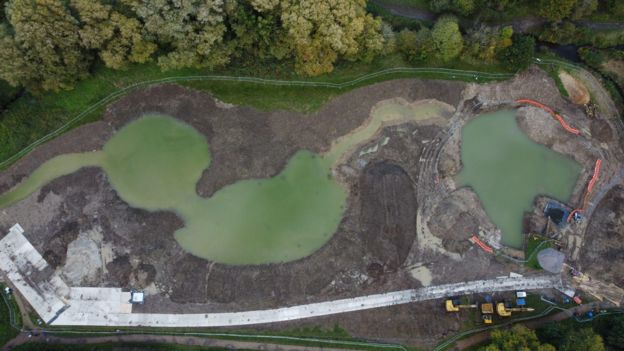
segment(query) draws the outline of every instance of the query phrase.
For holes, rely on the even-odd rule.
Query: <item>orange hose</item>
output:
[[[568,223],[572,218],[575,213],[578,212],[584,211],[587,206],[588,200],[589,202],[589,197],[592,191],[595,184],[599,178],[600,171],[602,163],[602,159],[598,159],[595,164],[594,172],[592,177],[587,187],[587,191],[584,197],[581,208],[574,209],[569,215],[567,219]]]
[[[493,249],[484,243],[475,235],[474,234],[471,238],[470,237],[471,241],[479,246],[485,251],[489,253],[493,253]]]
[[[565,130],[572,134],[579,135],[580,131],[577,129],[572,127],[564,120],[562,116],[558,114],[553,110],[551,108],[536,101],[528,99],[519,99],[514,102],[528,104],[542,109],[550,114],[558,121]]]

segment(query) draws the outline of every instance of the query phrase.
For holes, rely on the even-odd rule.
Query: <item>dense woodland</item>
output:
[[[433,25],[416,28],[398,28],[367,12],[366,0],[40,0],[0,0],[3,10],[0,26],[0,78],[13,86],[21,86],[32,92],[71,89],[77,81],[88,76],[91,68],[99,60],[111,69],[123,69],[132,63],[155,61],[162,70],[190,67],[210,70],[243,61],[291,63],[297,73],[304,76],[312,76],[331,72],[338,61],[371,61],[377,56],[400,52],[408,62],[417,65],[432,62],[446,62],[459,59],[469,63],[502,63],[511,70],[522,69],[530,63],[535,41],[534,36],[514,34],[511,25],[490,25],[474,21],[466,28],[460,28],[461,19],[489,12],[503,12],[520,4],[531,5],[527,16],[540,16],[550,22],[538,39],[558,43],[585,41],[594,45],[595,38],[570,22],[589,16],[600,7],[624,15],[624,1],[614,0],[430,0],[429,8],[440,15]],[[624,38],[615,38],[617,44]]]
[[[520,350],[543,351],[600,351],[611,350],[615,351],[624,350],[624,315],[620,312],[595,319],[578,322],[574,320],[567,320],[563,322],[550,322],[534,330],[529,329],[520,324],[515,325],[509,329],[499,329],[492,331],[490,342],[477,350],[480,351],[516,351]]]

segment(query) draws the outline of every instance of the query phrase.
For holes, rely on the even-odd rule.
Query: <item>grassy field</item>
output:
[[[538,262],[537,257],[537,252],[533,253],[539,245],[541,250],[547,248],[552,247],[551,242],[545,237],[534,234],[530,234],[527,240],[526,250],[525,254],[527,258],[531,254],[533,255],[527,260],[526,266],[535,269],[542,269]]]
[[[14,338],[18,334],[18,330],[14,328],[11,324],[11,319],[10,317],[12,313],[16,320],[14,321],[16,325],[20,325],[19,311],[12,296],[7,296],[4,292],[5,286],[0,283],[0,294],[4,295],[0,301],[0,345],[3,345],[10,340]],[[7,304],[5,301],[8,301],[8,306]]]
[[[313,82],[308,84],[337,84],[351,81],[364,75],[398,67],[409,67],[398,53],[380,58],[370,63],[355,63],[345,62],[338,64],[332,74],[311,78],[302,78],[293,73],[292,67],[281,65],[237,65],[233,68],[212,72],[191,69],[163,72],[154,64],[135,65],[124,71],[116,71],[100,66],[95,68],[90,78],[83,80],[72,90],[46,94],[40,97],[25,94],[12,103],[0,116],[0,162],[4,161],[38,140],[79,116],[80,118],[64,128],[60,128],[54,136],[80,124],[100,119],[106,104],[93,106],[103,99],[124,89],[131,90],[141,81],[145,87],[151,81],[155,84],[176,77],[195,77],[204,75],[238,77],[251,77],[291,82],[296,81]],[[261,109],[284,109],[302,111],[311,111],[319,108],[322,104],[336,95],[357,87],[389,79],[412,77],[450,79],[476,81],[472,73],[463,76],[452,72],[432,71],[439,67],[432,66],[411,69],[421,71],[402,71],[373,76],[346,86],[301,86],[273,85],[255,82],[208,80],[176,81],[180,84],[211,93],[221,100],[231,103],[250,106]],[[504,72],[504,68],[499,66],[472,66],[457,61],[444,66],[449,69],[474,70],[497,73]],[[486,81],[491,79],[483,76],[478,81]],[[10,161],[0,167],[6,167]]]
[[[149,351],[201,351],[225,351],[230,349],[225,348],[211,347],[206,347],[179,345],[157,344],[129,343],[118,343],[83,345],[59,345],[39,343],[28,343],[12,349],[14,351],[93,351],[116,350]]]
[[[276,344],[334,348],[364,350],[406,351],[405,347],[395,344],[382,344],[355,338],[337,324],[332,328],[325,328],[318,326],[310,326],[292,329],[280,330],[269,334],[263,331],[247,330],[232,330],[222,331],[212,328],[131,328],[93,327],[75,327],[69,328],[48,326],[46,329],[48,334],[70,338],[79,338],[112,335],[119,335],[118,330],[124,334],[183,335],[216,339],[272,343]],[[410,351],[417,351],[417,349],[409,348]]]

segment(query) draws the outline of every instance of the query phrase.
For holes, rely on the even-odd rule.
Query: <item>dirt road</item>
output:
[[[30,342],[37,343],[59,344],[70,345],[99,344],[120,343],[155,344],[171,344],[191,346],[198,346],[214,348],[217,347],[229,349],[240,349],[255,350],[278,351],[343,351],[343,349],[333,348],[286,345],[258,342],[249,342],[230,340],[223,340],[189,336],[174,336],[141,334],[125,335],[119,335],[95,337],[63,337],[40,334],[36,336],[28,337],[28,333],[23,333],[6,344],[1,350],[11,350],[16,347]]]

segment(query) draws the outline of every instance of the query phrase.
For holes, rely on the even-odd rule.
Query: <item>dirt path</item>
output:
[[[210,338],[187,336],[173,336],[141,334],[104,336],[96,337],[63,337],[40,334],[36,336],[28,337],[29,333],[22,333],[5,345],[1,350],[11,350],[16,347],[30,342],[54,344],[73,345],[96,344],[123,343],[162,344],[171,344],[191,346],[216,347],[231,349],[263,350],[274,351],[343,351],[343,349],[321,347],[317,347],[286,345],[258,342],[249,342],[230,340],[210,339]]]
[[[381,0],[372,0],[373,3],[381,7],[389,12],[394,15],[414,19],[419,20],[432,21],[436,19],[436,14],[430,11],[423,9],[407,5],[402,5]]]

